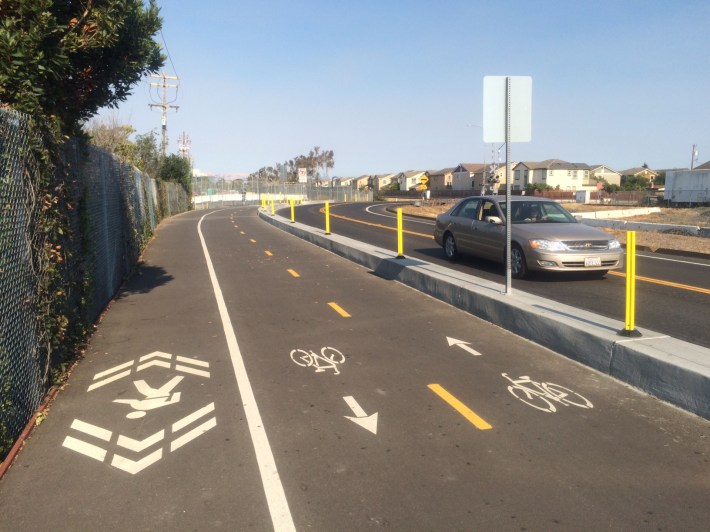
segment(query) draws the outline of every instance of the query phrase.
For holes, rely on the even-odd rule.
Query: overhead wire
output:
[[[161,28],[159,31],[163,44],[165,50],[169,61],[173,71],[174,75],[179,79],[179,75],[175,66],[168,48],[167,43]],[[171,103],[175,102],[178,98],[179,86],[179,82],[176,88],[176,93],[174,98]]]

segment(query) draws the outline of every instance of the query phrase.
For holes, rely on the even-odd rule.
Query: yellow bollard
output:
[[[635,329],[635,301],[636,267],[636,231],[627,231],[626,256],[626,303],[625,328],[619,334],[625,336],[632,336],[637,337],[642,336],[640,332]]]
[[[292,197],[290,200],[291,212],[291,223],[295,223],[295,201]]]
[[[398,207],[397,212],[397,230],[398,246],[397,251],[398,253],[397,258],[400,259],[404,258],[403,249],[403,226],[402,209]]]
[[[275,202],[273,196],[271,199],[271,215],[274,216],[275,212]]]
[[[326,202],[325,205],[326,229],[326,233],[324,234],[329,235],[330,233],[330,217],[329,210],[330,212],[329,206],[329,202]]]

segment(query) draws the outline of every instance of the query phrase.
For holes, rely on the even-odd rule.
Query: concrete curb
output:
[[[416,259],[397,259],[395,253],[334,234],[328,235],[322,230],[288,220],[277,215],[272,216],[259,208],[259,216],[272,225],[365,267],[382,277],[402,283],[611,376],[702,417],[710,420],[710,349],[672,338],[649,330],[640,329],[641,338],[627,338],[617,334],[625,325],[618,321],[518,291],[506,296],[504,286]]]

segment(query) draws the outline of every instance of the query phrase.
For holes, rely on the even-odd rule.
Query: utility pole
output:
[[[177,81],[180,79],[176,76],[168,76],[163,73],[159,75],[152,74],[148,77],[155,79],[159,79],[161,82],[151,82],[148,84],[152,87],[157,87],[163,90],[162,91],[160,103],[149,104],[151,109],[157,107],[161,108],[162,137],[161,146],[161,153],[164,158],[166,156],[167,140],[167,110],[172,109],[178,110],[180,106],[169,105],[177,99],[177,97],[169,102],[167,100],[167,92],[168,88],[172,88],[176,89],[176,95],[179,86],[177,83],[171,84],[166,81],[173,80]]]
[[[190,152],[191,148],[191,142],[188,135],[184,131],[180,136],[178,142],[178,154],[180,157],[188,160],[192,167],[192,160]]]

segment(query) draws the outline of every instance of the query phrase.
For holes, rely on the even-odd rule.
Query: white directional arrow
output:
[[[447,337],[449,347],[456,345],[471,354],[475,356],[481,356],[481,354],[469,346],[470,343],[465,341],[459,340],[449,337]]]
[[[352,396],[347,396],[343,398],[356,417],[343,416],[376,435],[377,431],[377,424],[378,414],[377,412],[369,416],[366,413],[360,406]]]

